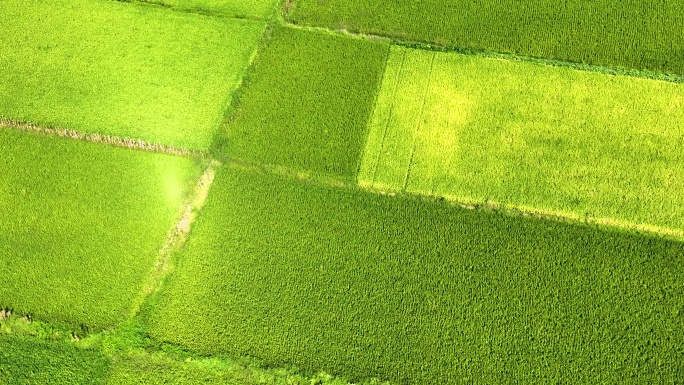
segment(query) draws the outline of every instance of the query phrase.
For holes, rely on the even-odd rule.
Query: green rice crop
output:
[[[259,361],[252,358],[228,359],[224,357],[197,357],[184,353],[169,354],[144,352],[140,351],[114,357],[107,383],[109,385],[187,385],[193,384],[214,385],[269,385],[273,384],[292,385],[351,385],[343,379],[334,377],[324,373],[318,373],[310,377],[304,376],[297,372],[296,368],[264,368]],[[367,385],[390,385],[377,382],[368,382]]]
[[[231,94],[238,85],[265,27],[263,22],[212,17],[104,0],[53,0],[48,2],[33,0],[3,0],[0,4],[0,79],[0,118],[73,129],[77,131],[131,137],[185,148],[206,149],[212,140]]]
[[[448,204],[402,196],[382,196],[355,189],[334,189],[276,176],[225,168],[219,171],[203,211],[175,271],[148,319],[152,338],[185,346],[203,355],[220,352],[258,357],[276,365],[291,363],[309,371],[322,370],[356,379],[377,376],[397,383],[426,384],[529,382],[608,383],[624,382],[671,383],[684,372],[684,244],[657,238],[643,237],[586,226],[456,208]]]
[[[179,214],[180,207],[201,172],[201,168],[190,159],[155,153],[149,153],[54,137],[50,137],[0,128],[0,235],[0,308],[12,308],[19,314],[31,314],[34,318],[94,330],[110,327],[128,315],[133,300],[138,296],[158,254]]]
[[[163,385],[182,384],[233,384],[237,385],[256,383],[256,381],[249,381],[248,371],[244,369],[240,370],[232,367],[227,368],[221,361],[216,359],[194,360],[190,359],[186,362],[174,359],[161,355],[140,353],[118,358],[113,364],[107,384],[114,385],[151,385],[158,384]]]
[[[264,49],[258,54],[238,106],[223,130],[222,153],[234,159],[288,167],[300,171],[329,174],[353,179],[357,172],[367,132],[366,127],[379,85],[388,49],[387,44],[278,26]]]
[[[508,61],[449,53],[438,53],[393,47],[370,127],[369,138],[358,180],[375,188],[451,197],[463,202],[490,203],[580,219],[589,218],[603,223],[624,225],[684,236],[684,157],[681,150],[684,145],[684,84],[621,76],[615,76],[522,62]]]
[[[44,385],[103,384],[107,374],[108,360],[97,351],[79,349],[68,343],[62,342],[46,342],[24,337],[17,337],[0,335],[0,383],[16,385]]]
[[[403,40],[436,43],[442,45],[510,53],[536,57],[672,73],[684,74],[684,33],[684,3],[677,1],[643,0],[627,0],[616,2],[611,0],[571,1],[538,0],[534,1],[506,0],[465,1],[425,0],[418,1],[380,0],[295,0],[288,18],[294,23],[348,30],[358,32],[393,36]]]
[[[277,0],[137,0],[143,2],[175,7],[180,9],[216,15],[241,18],[259,18],[264,19],[269,17],[275,12]]]

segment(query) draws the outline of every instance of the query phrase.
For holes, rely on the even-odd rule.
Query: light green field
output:
[[[160,8],[102,0],[55,0],[48,2],[36,1],[3,0],[0,6],[0,117],[14,120],[73,129],[77,131],[125,136],[187,148],[198,149],[208,148],[231,94],[239,82],[265,26],[262,22],[212,17],[166,10]]]
[[[0,235],[0,308],[13,308],[17,314],[31,314],[34,318],[69,325],[83,325],[85,329],[98,330],[114,325],[128,315],[133,300],[137,298],[169,231],[178,217],[180,207],[202,169],[190,159],[156,154],[66,139],[19,132],[0,127]]]
[[[370,133],[358,179],[361,184],[375,188],[449,197],[464,202],[494,204],[575,218],[587,218],[604,223],[631,226],[679,235],[684,234],[684,122],[684,85],[624,76],[614,76],[536,64],[447,53],[437,53],[393,47],[374,114],[370,122]]]
[[[429,42],[447,46],[512,53],[528,56],[599,65],[640,69],[684,75],[684,36],[681,32],[684,27],[684,3],[680,1],[646,0],[572,0],[568,1],[550,0],[479,0],[475,1],[447,0],[293,0],[294,5],[288,15],[290,21],[297,24],[347,30],[367,34],[391,36],[406,41]]]
[[[217,14],[231,17],[246,18],[268,18],[275,10],[275,6],[278,0],[137,0],[145,2],[155,3],[192,11],[197,11],[205,13]]]

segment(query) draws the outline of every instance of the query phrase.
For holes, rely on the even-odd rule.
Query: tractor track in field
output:
[[[114,146],[152,152],[162,153],[170,155],[195,157],[202,158],[209,158],[209,155],[203,151],[185,149],[159,143],[154,143],[138,139],[93,133],[86,133],[64,128],[46,127],[30,123],[18,122],[8,119],[0,118],[0,127],[4,127],[21,131],[30,132],[53,136],[62,137],[90,142],[106,144]]]
[[[430,66],[428,72],[425,90],[423,94],[421,106],[417,117],[416,126],[413,133],[409,159],[403,183],[403,190],[407,190],[411,169],[413,162],[418,139],[418,135],[420,128],[423,124],[422,120],[425,113],[425,109],[431,84],[434,65],[436,55],[434,52],[431,57]]]

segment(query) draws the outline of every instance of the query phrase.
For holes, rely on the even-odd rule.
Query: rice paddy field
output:
[[[70,343],[62,342],[49,342],[18,336],[4,337],[0,335],[0,381],[5,384],[18,384],[22,385],[39,383],[64,385],[75,384],[104,384],[108,369],[108,359],[97,351],[80,349]]]
[[[96,144],[17,131],[3,127],[0,131],[0,169],[0,210],[4,219],[0,222],[0,248],[4,260],[0,272],[2,306],[46,320],[97,330],[113,326],[127,317],[133,301],[140,291],[169,230],[179,215],[179,208],[203,169],[190,159],[163,154],[138,152],[129,149],[100,146]]]
[[[684,4],[677,2],[630,0],[617,2],[609,0],[583,1],[542,0],[538,1],[502,0],[466,1],[432,0],[415,1],[347,0],[295,0],[288,12],[288,20],[299,25],[344,29],[361,33],[387,36],[406,41],[425,43],[468,50],[501,52],[603,66],[629,68],[684,75],[684,36],[679,33],[684,22]]]
[[[15,121],[137,139],[185,148],[207,149],[216,131],[223,111],[230,100],[231,93],[238,85],[265,27],[265,22],[238,19],[214,18],[189,13],[169,12],[157,7],[143,7],[107,0],[52,0],[48,2],[7,0],[0,3],[0,33],[3,37],[0,49],[0,67],[3,81],[0,85],[0,117]]]
[[[539,221],[455,208],[450,205],[405,197],[391,197],[306,184],[283,177],[226,168],[217,175],[211,194],[176,270],[149,320],[152,338],[184,345],[205,355],[220,352],[261,357],[282,365],[289,362],[316,363],[306,369],[346,373],[355,381],[373,373],[397,383],[528,382],[536,379],[545,382],[583,382],[587,379],[613,383],[626,376],[657,383],[673,381],[684,368],[681,358],[684,341],[670,338],[684,333],[684,325],[678,312],[684,304],[684,269],[678,260],[684,251],[682,243],[606,231],[580,225]],[[669,362],[667,371],[653,370]]]
[[[277,28],[259,55],[247,80],[248,84],[223,132],[224,138],[220,152],[229,158],[253,163],[284,167],[302,172],[329,175],[354,180],[359,167],[360,154],[363,150],[367,133],[366,124],[373,108],[374,96],[379,86],[389,48],[387,43],[355,39],[288,28]]]
[[[450,197],[459,201],[480,204],[494,203],[571,217],[621,222],[634,226],[646,226],[669,233],[684,234],[684,212],[678,211],[684,190],[684,85],[661,81],[578,71],[566,68],[449,53],[439,53],[396,47],[392,51],[373,119],[358,181],[374,188]]]
[[[401,385],[422,384],[684,384],[684,77],[684,8],[677,2],[426,1],[202,0],[7,0],[0,3],[0,239],[0,384],[176,384]]]

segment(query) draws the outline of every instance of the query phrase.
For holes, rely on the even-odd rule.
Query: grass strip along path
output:
[[[273,16],[276,10],[276,4],[280,2],[277,0],[133,0],[145,3],[158,4],[164,6],[191,12],[236,18],[249,19],[267,19]]]
[[[52,127],[61,127],[83,132],[132,138],[190,149],[206,149],[212,140],[232,92],[238,85],[265,27],[264,22],[213,17],[105,0],[55,0],[50,2],[8,0],[0,2],[0,76],[0,118]]]
[[[684,158],[680,149],[684,146],[684,85],[640,78],[607,75],[530,63],[393,47],[370,126],[370,132],[358,179],[361,184],[372,188],[448,197],[463,203],[487,204],[635,228],[684,237]]]

